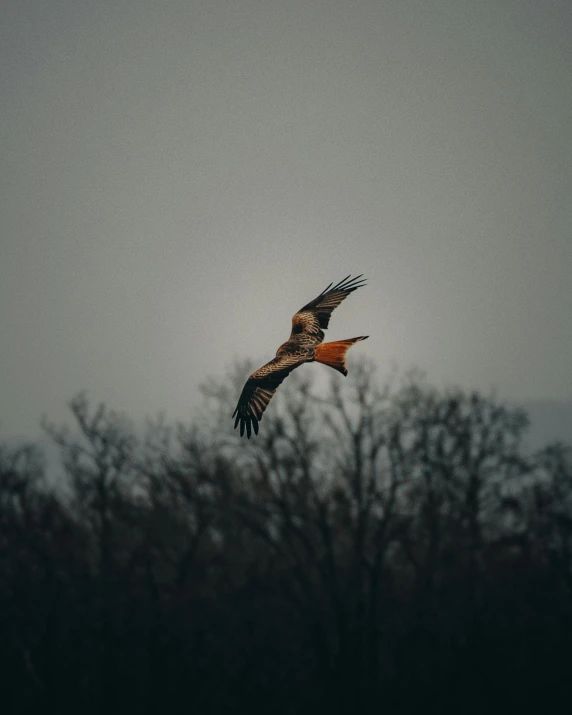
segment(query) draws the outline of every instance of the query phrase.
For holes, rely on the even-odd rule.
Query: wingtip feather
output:
[[[351,292],[356,289],[365,285],[367,279],[363,279],[363,274],[360,274],[352,279],[351,274],[350,274],[332,288],[332,291],[340,290],[341,291],[347,291]]]

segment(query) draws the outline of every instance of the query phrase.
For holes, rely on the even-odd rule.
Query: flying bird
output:
[[[332,312],[349,294],[365,284],[365,280],[360,275],[353,279],[349,275],[334,286],[330,284],[320,295],[300,309],[292,318],[292,329],[289,339],[278,348],[275,358],[251,374],[245,384],[232,417],[236,417],[234,429],[240,424],[240,435],[243,436],[245,431],[250,440],[252,428],[257,435],[260,421],[266,408],[279,385],[294,369],[307,362],[319,362],[329,366],[347,376],[345,354],[352,345],[370,336],[364,336],[327,343],[322,342],[325,336],[323,330],[327,330]]]

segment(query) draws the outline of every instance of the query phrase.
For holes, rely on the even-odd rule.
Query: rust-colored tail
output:
[[[315,361],[325,364],[341,372],[344,376],[347,375],[347,370],[345,356],[347,351],[352,345],[369,337],[370,336],[361,336],[356,338],[319,344],[316,348],[314,356]]]

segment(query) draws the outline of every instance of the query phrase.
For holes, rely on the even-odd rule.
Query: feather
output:
[[[296,368],[306,362],[316,361],[325,363],[347,375],[345,354],[351,345],[365,337],[325,344],[319,349],[333,311],[351,293],[366,284],[361,274],[352,279],[350,274],[335,285],[331,283],[315,298],[298,311],[292,318],[292,330],[289,340],[278,349],[275,358],[251,374],[245,384],[233,415],[235,430],[240,424],[240,436],[246,435],[249,440],[252,433],[258,434],[260,420],[276,390],[286,377]]]

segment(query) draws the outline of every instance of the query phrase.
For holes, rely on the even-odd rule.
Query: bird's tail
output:
[[[345,357],[347,352],[352,345],[369,337],[370,336],[361,336],[351,339],[343,340],[319,344],[315,349],[314,360],[327,365],[342,373],[344,376],[347,375],[347,370]]]

